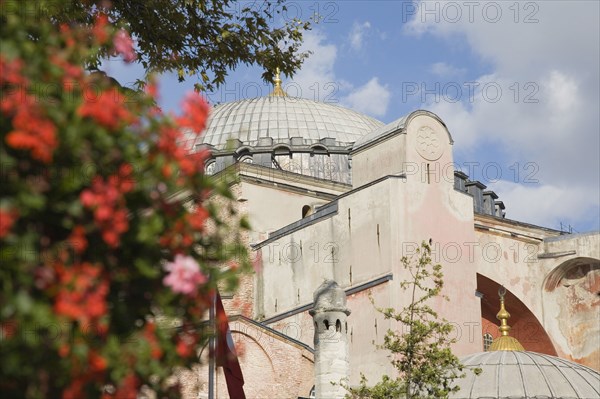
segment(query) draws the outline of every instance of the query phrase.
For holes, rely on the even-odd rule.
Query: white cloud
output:
[[[305,32],[301,51],[310,51],[313,53],[305,61],[300,70],[294,77],[293,82],[284,83],[284,86],[289,95],[319,101],[338,92],[340,83],[336,81],[334,70],[334,66],[337,55],[337,48],[334,44],[326,43],[326,38],[320,31],[316,30]]]
[[[510,161],[535,162],[539,167],[540,187],[503,187],[508,210],[515,209],[517,219],[543,224],[559,217],[574,216],[585,224],[599,217],[600,141],[598,122],[600,103],[600,62],[599,23],[600,3],[585,1],[558,2],[493,2],[494,6],[502,7],[501,16],[495,23],[490,21],[491,12],[484,16],[483,9],[487,3],[477,3],[471,16],[465,7],[459,21],[449,21],[446,3],[432,2],[420,7],[405,27],[406,32],[413,35],[432,35],[443,40],[459,40],[468,44],[472,52],[491,68],[491,73],[472,79],[480,84],[471,100],[464,88],[460,102],[443,101],[428,105],[445,120],[455,139],[457,148],[469,150],[481,149],[491,144],[503,149]],[[481,89],[487,83],[501,87],[502,95],[497,100]],[[441,73],[449,71],[442,62],[435,70]],[[439,14],[425,14],[421,10],[437,10]],[[452,2],[453,6],[467,3]],[[499,191],[493,184],[490,189]],[[580,187],[590,187],[589,192]]]
[[[589,187],[571,187],[567,189],[553,185],[531,184],[522,184],[505,181],[500,181],[494,184],[494,190],[507,205],[507,218],[534,223],[556,229],[560,229],[560,223],[567,224],[574,224],[594,214],[594,209],[597,205],[598,197],[598,191]]]
[[[349,35],[350,44],[353,49],[357,51],[362,49],[364,43],[364,39],[371,27],[369,20],[361,24],[355,22]]]
[[[386,85],[381,85],[377,77],[374,77],[364,85],[357,88],[348,95],[342,99],[342,104],[347,106],[360,112],[366,113],[375,116],[383,116],[387,111],[391,95],[390,91]]]
[[[375,117],[384,115],[387,110],[391,95],[387,85],[380,84],[377,77],[371,78],[364,86],[356,87],[351,83],[336,76],[334,69],[338,51],[336,46],[328,42],[326,37],[320,31],[315,30],[305,33],[303,46],[303,50],[309,50],[313,52],[304,63],[301,69],[294,77],[293,81],[284,84],[284,88],[289,95],[301,97],[313,100],[334,103],[340,103],[359,112],[363,112]]]
[[[553,69],[543,83],[548,91],[547,97],[549,101],[549,105],[557,112],[572,112],[579,101],[580,96],[576,79],[568,76]]]
[[[458,77],[464,75],[466,71],[464,68],[458,68],[444,62],[436,62],[430,66],[430,71],[434,74],[440,77],[447,78]]]

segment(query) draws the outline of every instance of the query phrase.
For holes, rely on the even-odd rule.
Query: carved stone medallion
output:
[[[438,134],[435,130],[428,126],[422,126],[417,132],[416,139],[417,151],[421,156],[427,160],[434,161],[440,158],[444,151],[443,147],[443,143]]]

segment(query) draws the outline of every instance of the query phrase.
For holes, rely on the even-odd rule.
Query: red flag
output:
[[[225,375],[228,392],[231,399],[246,399],[243,387],[244,381],[240,365],[235,351],[235,347],[229,327],[228,319],[221,300],[220,294],[217,291],[216,298],[216,326],[217,330],[216,343],[216,365],[222,367]]]

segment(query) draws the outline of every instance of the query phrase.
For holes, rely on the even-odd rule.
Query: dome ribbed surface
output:
[[[209,118],[205,132],[197,138],[192,134],[188,136],[183,144],[186,148],[193,149],[196,144],[208,144],[213,146],[217,149],[225,149],[228,139],[239,139],[244,145],[253,146],[258,145],[260,138],[273,138],[273,145],[279,142],[288,143],[291,138],[303,138],[303,145],[311,145],[325,138],[334,138],[338,145],[342,144],[349,145],[362,136],[383,125],[380,121],[352,110],[328,103],[317,102],[305,99],[289,97],[262,97],[221,104],[214,107]]]
[[[461,390],[449,396],[454,399],[463,398],[503,398],[584,398],[588,399],[600,398],[600,373],[588,367],[556,357],[532,352],[520,351],[499,351],[478,353],[468,356],[461,361],[468,369],[482,368],[482,374],[476,375],[467,369],[465,378],[455,381]]]

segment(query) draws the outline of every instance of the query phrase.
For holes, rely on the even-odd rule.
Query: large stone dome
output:
[[[454,399],[495,398],[584,398],[588,399],[600,397],[600,373],[585,366],[556,357],[527,351],[491,351],[470,355],[461,360],[468,369],[480,368],[482,372],[479,376],[467,370],[467,377],[456,381],[461,390],[449,396]]]
[[[214,173],[236,162],[248,162],[281,169],[296,173],[348,183],[350,179],[348,155],[351,146],[357,139],[383,125],[380,121],[352,110],[333,104],[285,96],[268,96],[221,104],[214,107],[209,118],[205,132],[199,138],[190,132],[182,143],[188,150],[193,151],[201,145],[209,145],[213,150],[215,164],[208,163],[209,173]]]
[[[334,138],[337,143],[349,145],[365,134],[382,125],[382,123],[370,117],[334,104],[318,102],[300,98],[269,96],[221,104],[214,107],[208,121],[207,127],[203,135],[199,139],[201,143],[208,144],[217,149],[226,149],[228,139],[236,139],[250,146],[257,146],[261,138],[271,138],[276,143],[290,144],[291,139],[302,137],[304,144],[314,144],[325,138]]]

